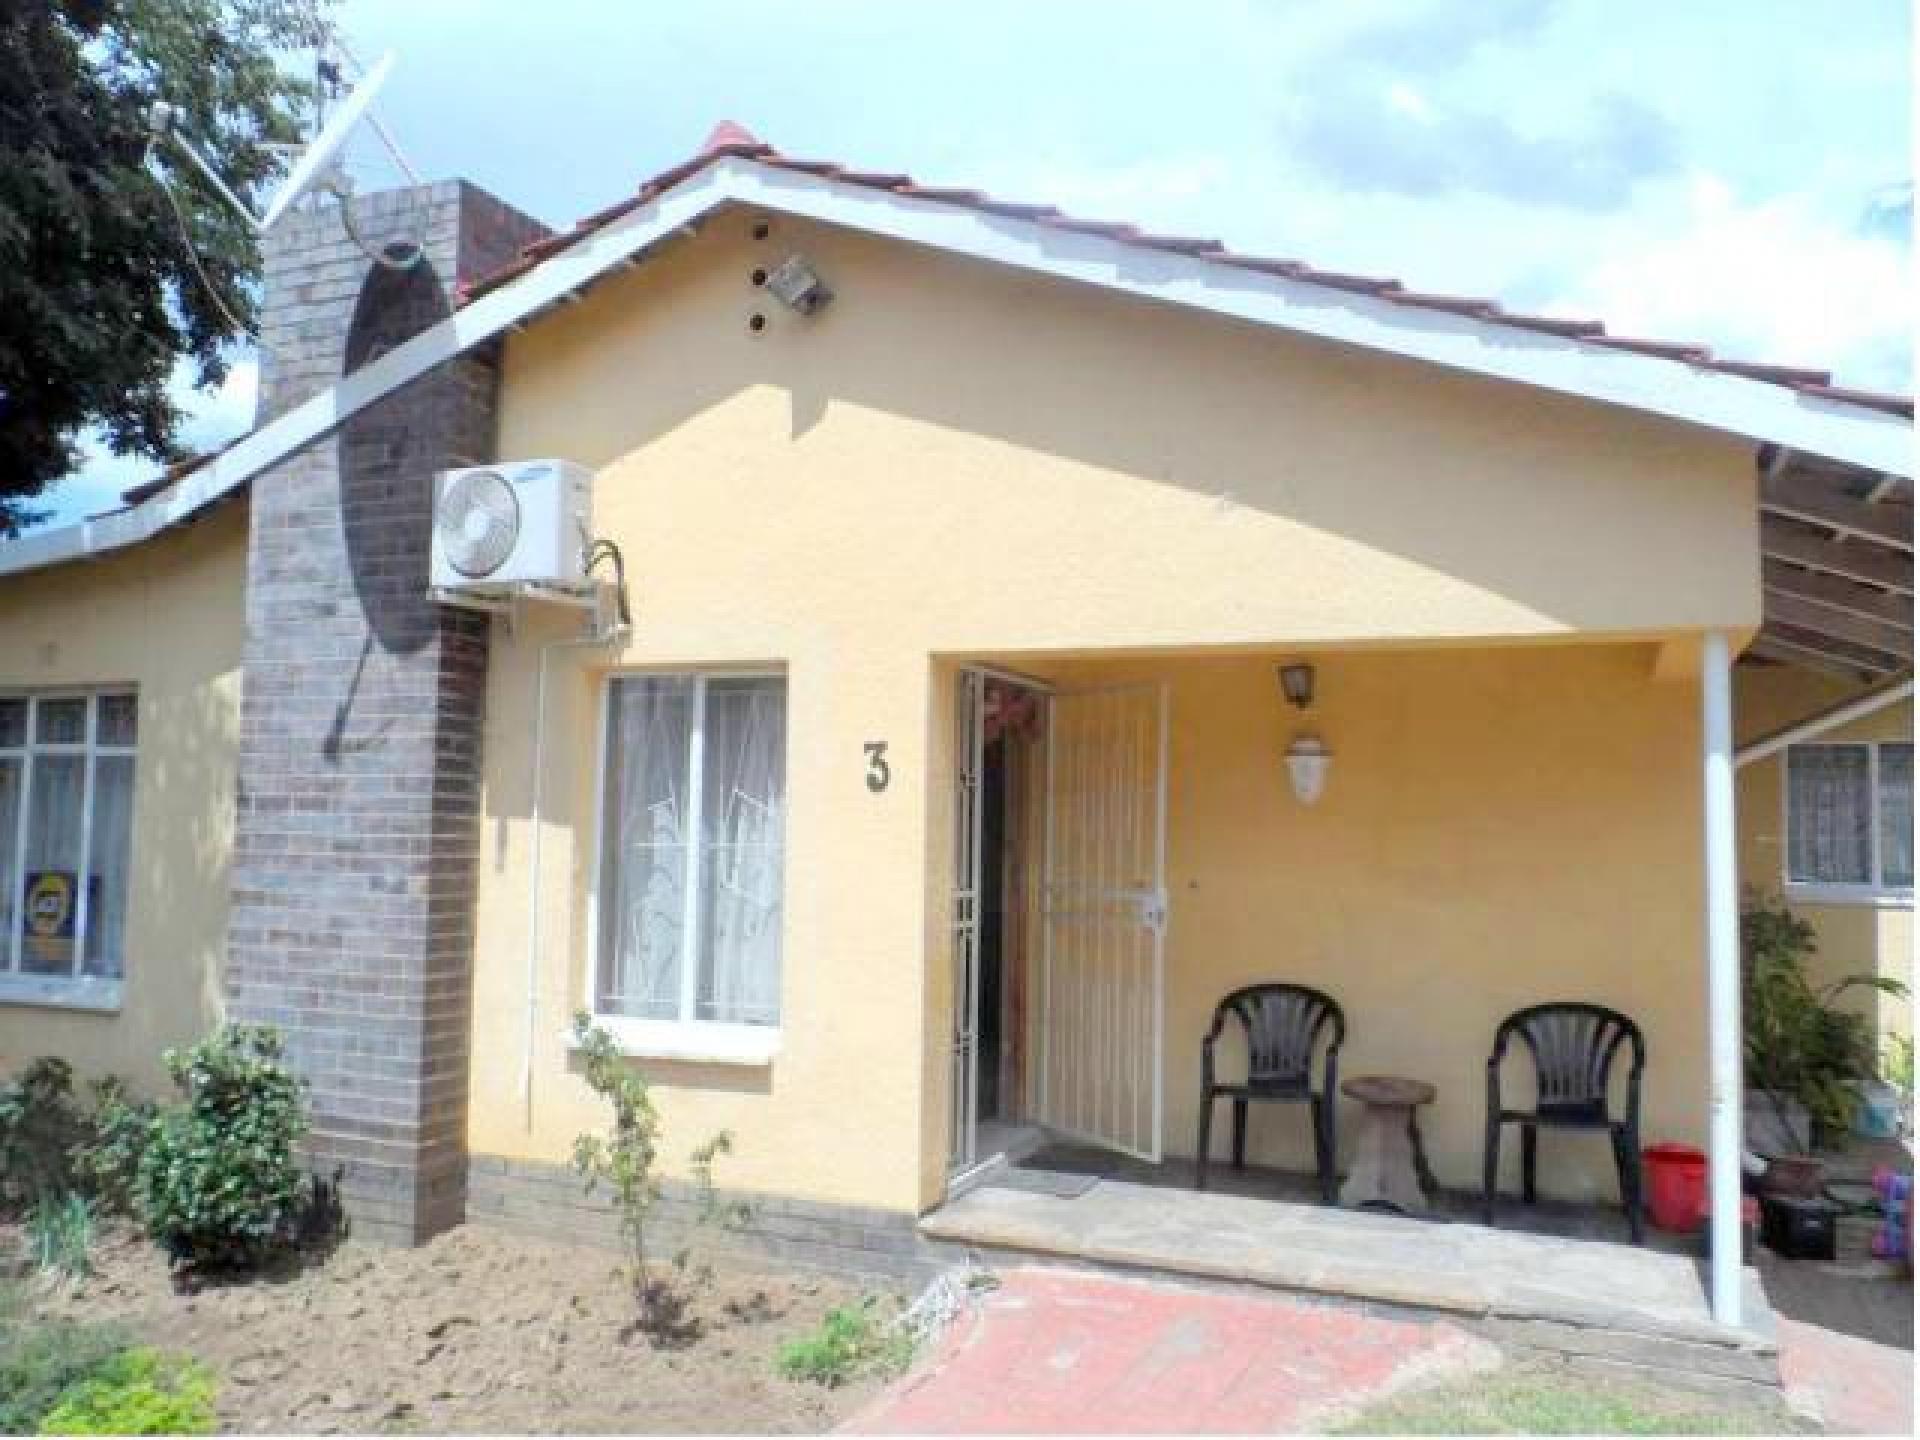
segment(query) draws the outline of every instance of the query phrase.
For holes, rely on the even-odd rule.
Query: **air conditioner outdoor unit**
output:
[[[430,578],[434,590],[457,602],[462,597],[495,598],[532,589],[578,593],[589,588],[584,555],[591,536],[591,471],[566,460],[540,459],[448,470],[436,476]]]

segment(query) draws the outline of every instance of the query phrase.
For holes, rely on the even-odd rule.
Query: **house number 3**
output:
[[[887,742],[867,742],[863,748],[867,759],[866,784],[869,790],[875,793],[883,792],[890,784],[891,772],[886,756]]]

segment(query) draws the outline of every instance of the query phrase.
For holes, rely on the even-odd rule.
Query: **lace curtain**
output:
[[[785,813],[785,683],[775,676],[733,679],[667,676],[623,679],[615,683],[609,723],[607,833],[601,891],[604,907],[598,1004],[602,1012],[663,1020],[693,1019],[744,1024],[777,1024]],[[682,1014],[681,997],[688,964],[694,967],[694,1013]],[[699,888],[693,934],[686,934],[688,886]]]
[[[1887,743],[1877,747],[1878,790],[1876,795],[1874,747],[1864,744],[1813,744],[1792,746],[1788,752],[1787,850],[1789,879],[1800,882],[1903,887],[1912,885],[1912,745]],[[1874,826],[1879,830],[1880,876],[1874,876]]]

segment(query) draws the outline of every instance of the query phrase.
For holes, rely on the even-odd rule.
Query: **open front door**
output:
[[[1052,696],[1048,724],[1047,849],[1042,901],[1043,962],[1039,1108],[1042,1123],[1065,1134],[1156,1162],[1160,1158],[1162,1107],[1161,1049],[1163,952],[1166,909],[1164,862],[1167,701],[1165,686],[1147,684]]]

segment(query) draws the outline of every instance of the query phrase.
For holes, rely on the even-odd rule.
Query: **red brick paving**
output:
[[[1301,1430],[1337,1411],[1387,1393],[1408,1377],[1477,1364],[1488,1348],[1451,1324],[1370,1316],[1353,1310],[1040,1268],[1003,1271],[1001,1287],[954,1324],[935,1357],[843,1427],[853,1433],[993,1434],[1049,1433],[1281,1433]]]
[[[1828,1432],[1853,1434],[1913,1435],[1915,1370],[1913,1352],[1782,1317],[1778,1317],[1782,1380],[1790,1403],[1814,1410]]]

